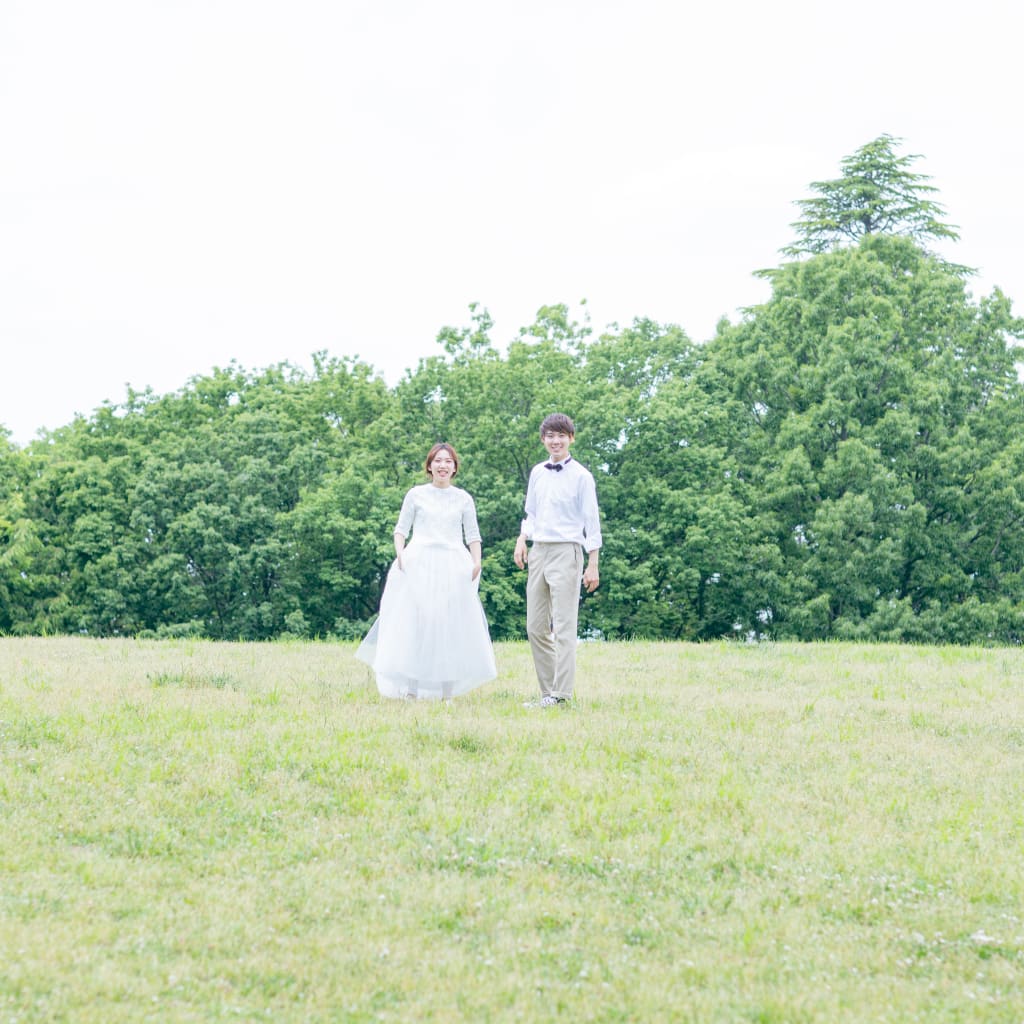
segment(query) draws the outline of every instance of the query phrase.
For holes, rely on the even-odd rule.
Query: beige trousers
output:
[[[583,551],[577,543],[532,543],[528,556],[527,603],[527,632],[542,696],[551,695],[567,699],[573,696],[575,674],[578,616],[583,565]]]

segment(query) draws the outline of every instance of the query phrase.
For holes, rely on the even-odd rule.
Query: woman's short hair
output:
[[[450,454],[455,466],[452,476],[454,478],[458,471],[460,462],[459,457],[453,446],[445,442],[440,442],[433,445],[426,457],[424,465],[425,472],[430,476],[430,466],[441,450],[445,450]]]
[[[575,427],[573,422],[566,414],[556,413],[548,416],[543,420],[540,426],[540,434],[542,439],[546,433],[562,433],[573,436],[575,435]]]

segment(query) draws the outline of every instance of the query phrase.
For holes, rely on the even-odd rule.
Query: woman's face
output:
[[[450,452],[442,448],[435,455],[428,468],[435,486],[445,487],[450,485],[455,472],[455,463]]]

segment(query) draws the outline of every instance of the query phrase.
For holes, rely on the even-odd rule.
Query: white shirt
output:
[[[533,467],[528,484],[525,505],[526,518],[523,523],[524,535],[535,543],[567,542],[580,544],[588,553],[603,546],[594,477],[571,456],[560,464],[561,470],[546,468],[547,463],[540,463]]]

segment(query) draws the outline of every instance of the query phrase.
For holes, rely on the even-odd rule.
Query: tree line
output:
[[[471,306],[468,325],[442,329],[437,350],[390,388],[369,363],[318,353],[308,371],[286,363],[254,370],[235,364],[192,379],[174,393],[133,392],[20,448],[0,433],[0,632],[248,639],[361,636],[372,621],[393,552],[391,537],[404,491],[423,480],[422,458],[435,440],[452,442],[463,460],[458,482],[475,497],[484,547],[481,595],[494,639],[520,637],[524,627],[524,577],[511,562],[529,469],[542,455],[537,429],[546,413],[566,410],[578,424],[574,453],[596,476],[603,517],[602,587],[582,601],[580,628],[594,637],[698,640],[723,637],[1018,643],[1024,633],[1024,396],[1013,349],[1024,328],[1001,291],[974,300],[969,271],[928,251],[934,239],[956,239],[923,177],[884,135],[845,160],[838,180],[813,183],[786,262],[766,272],[772,296],[697,345],[678,327],[642,319],[597,333],[564,305],[545,306],[506,348],[495,345],[488,311]]]

